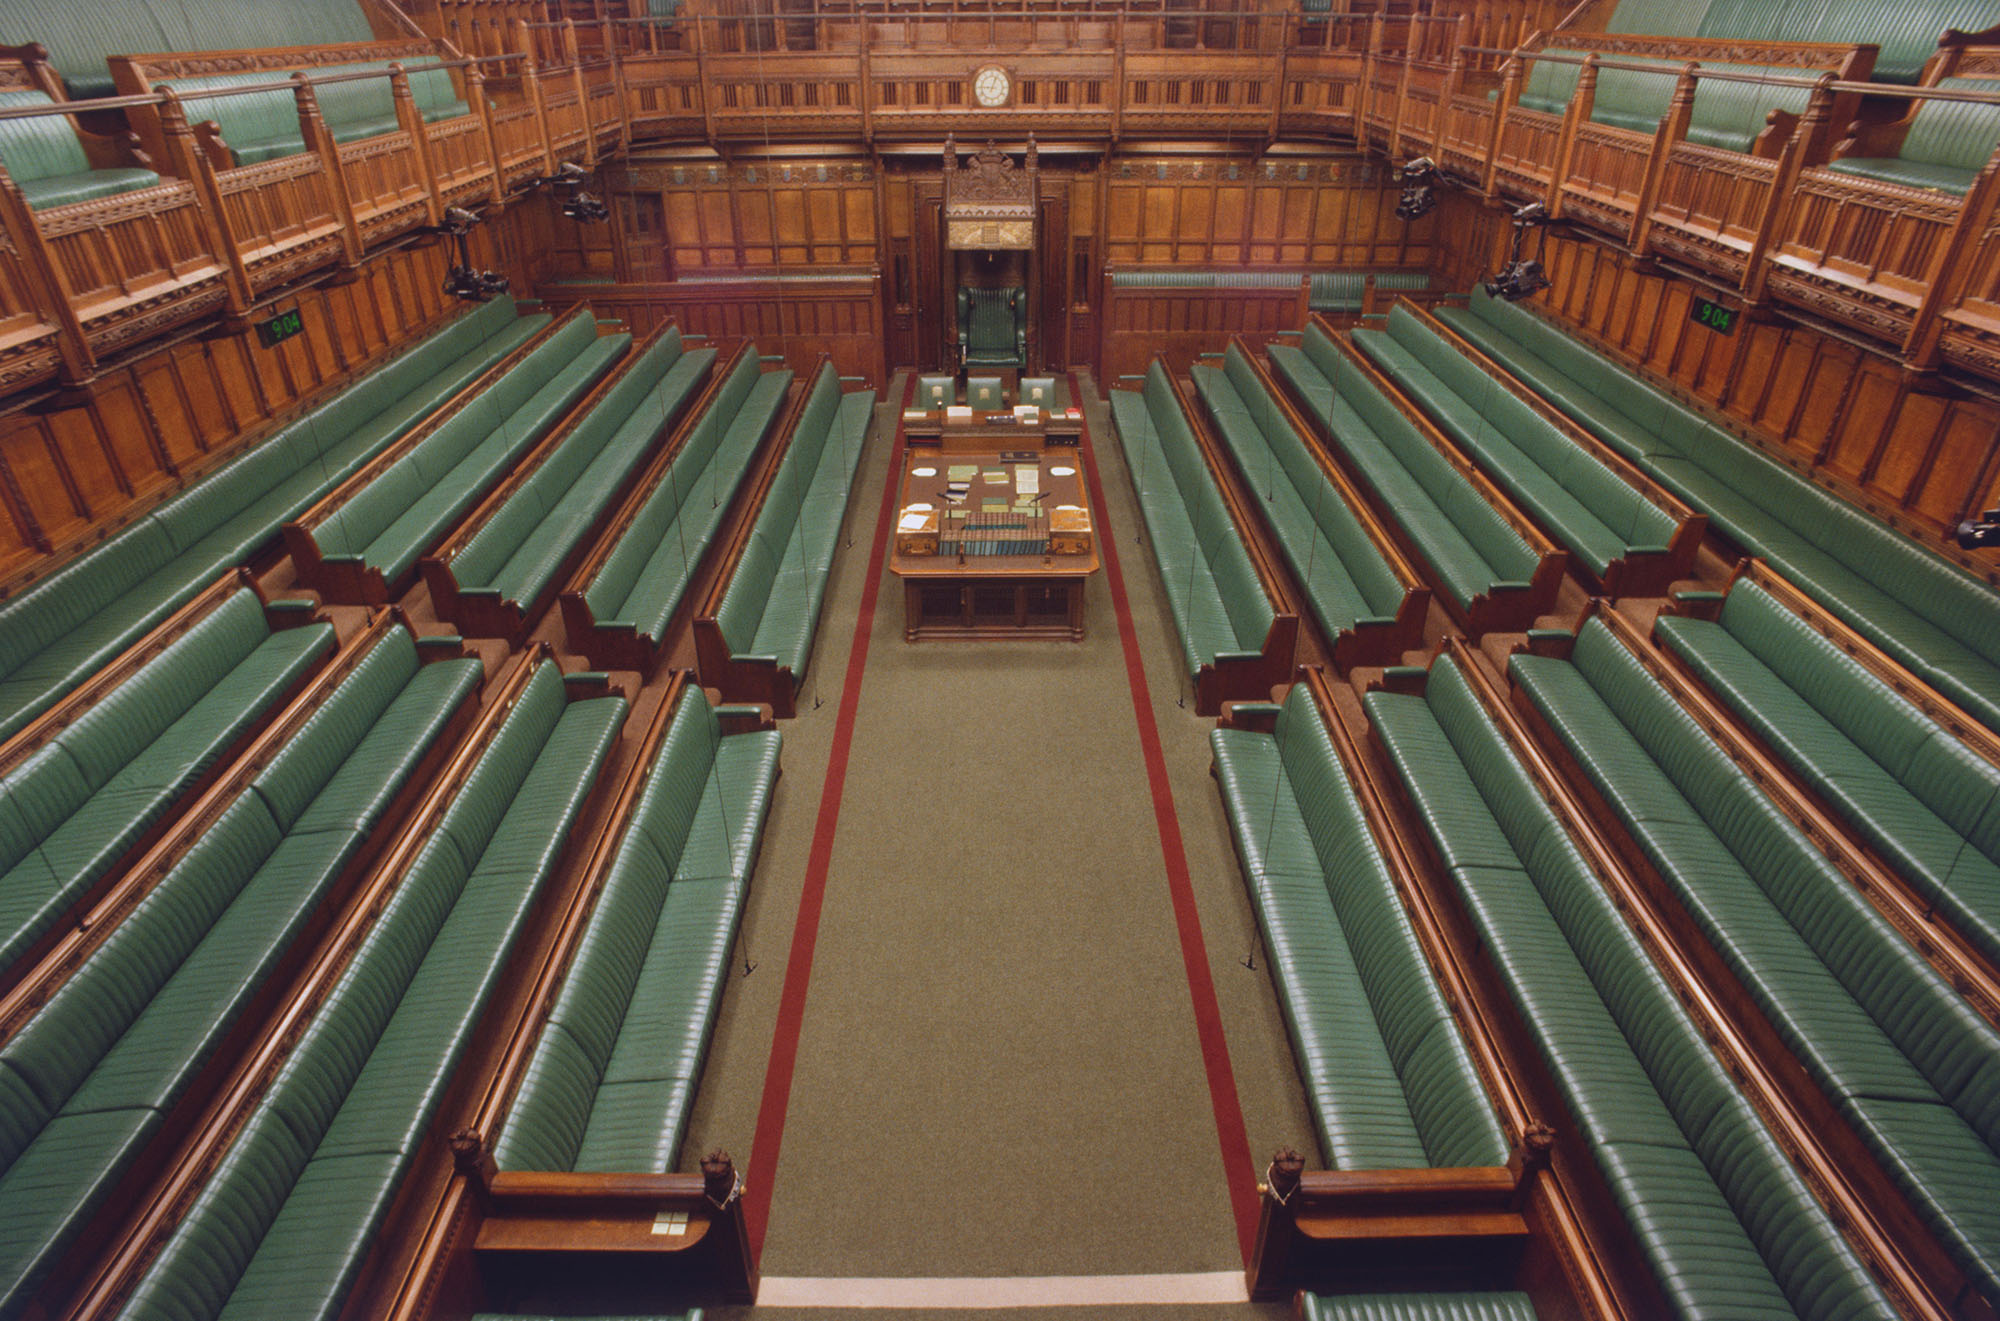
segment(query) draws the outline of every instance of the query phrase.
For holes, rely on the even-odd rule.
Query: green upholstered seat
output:
[[[0,605],[0,740],[17,731],[233,566],[243,563],[275,535],[277,528],[322,496],[516,346],[526,335],[511,301],[500,298],[463,317],[327,400],[321,401],[234,461],[178,492],[149,513]]]
[[[1131,474],[1190,676],[1221,657],[1260,651],[1276,614],[1160,362],[1149,366],[1143,391],[1110,391],[1111,414]]]
[[[355,0],[296,0],[283,6],[245,5],[229,0],[121,0],[117,5],[83,6],[55,0],[13,0],[0,27],[0,42],[38,41],[49,49],[51,62],[76,95],[110,95],[114,92],[105,64],[107,56],[148,52],[273,48],[373,41],[375,37],[365,11]]]
[[[1989,959],[2000,961],[2000,815],[1991,806],[2000,795],[2000,773],[1759,587],[1744,579],[1731,588],[1718,622],[1662,616],[1655,632],[1825,801]]]
[[[289,76],[277,71],[164,80],[155,86],[176,90],[191,124],[214,120],[239,167],[304,151],[304,139],[295,96],[290,88],[224,95],[229,89],[265,85]],[[400,130],[390,77],[382,76],[316,85],[314,92],[327,128],[337,142],[346,143]],[[414,104],[426,122],[468,114],[445,70],[424,69],[408,74]],[[313,77],[389,70],[388,62],[377,61],[310,69]]]
[[[274,971],[340,872],[359,849],[452,715],[478,685],[481,665],[471,658],[420,666],[411,636],[398,628],[384,637],[40,1010],[0,1050],[0,1073],[9,1089],[0,1136],[0,1273],[0,1312],[13,1312],[90,1219]]]
[[[1582,629],[1570,662],[1517,654],[1511,662],[1515,678],[1802,1064],[1906,1194],[1922,1219],[1988,1298],[2000,1297],[2000,1169],[2000,1037],[1751,781],[1595,619]]]
[[[1329,436],[1427,561],[1438,583],[1462,610],[1495,587],[1529,583],[1539,562],[1531,547],[1374,384],[1336,350],[1317,326],[1308,326],[1299,349],[1272,353],[1273,363],[1299,392],[1307,412],[1319,415]]]
[[[1357,329],[1351,334],[1355,343],[1491,476],[1601,580],[1612,562],[1636,550],[1664,551],[1677,526],[1673,516],[1647,500],[1598,459],[1582,449],[1403,306],[1392,310],[1385,330]]]
[[[673,1171],[729,963],[729,956],[778,768],[779,735],[774,731],[722,736],[716,714],[698,688],[689,687],[672,719],[495,1148],[498,1166],[509,1170],[662,1172]]]
[[[921,375],[918,379],[915,395],[911,406],[921,409],[938,410],[954,405],[957,401],[955,376],[947,375]]]
[[[1325,1157],[1336,1170],[1503,1165],[1507,1144],[1402,906],[1393,880],[1312,699],[1303,684],[1293,686],[1271,734],[1227,728],[1211,732],[1214,767]]]
[[[1675,1314],[1705,1317],[1887,1317],[1893,1310],[1724,1070],[1542,796],[1448,658],[1434,663],[1423,697],[1373,692],[1365,708],[1501,979]]]
[[[1406,590],[1356,515],[1263,384],[1238,346],[1229,346],[1222,369],[1198,364],[1191,370],[1197,391],[1246,481],[1263,497],[1265,518],[1329,638],[1363,623],[1393,621],[1401,606]]]
[[[1515,1292],[1447,1293],[1430,1292],[1356,1295],[1325,1295],[1303,1290],[1298,1297],[1298,1310],[1301,1321],[1536,1321],[1537,1314],[1527,1295]]]
[[[159,183],[157,172],[139,168],[92,169],[70,119],[62,114],[36,117],[0,120],[0,161],[31,207],[36,210],[115,195]],[[56,104],[51,97],[40,91],[0,92],[0,109]]]
[[[754,349],[741,355],[630,524],[584,591],[585,601],[598,623],[630,623],[643,638],[661,641],[690,580],[719,529],[756,452],[780,412],[794,374],[788,369],[761,373]]]
[[[1644,383],[1526,309],[1475,292],[1469,309],[1443,309],[1440,316],[1487,354],[1709,518],[1712,525],[1774,568],[1977,720],[2000,729],[2000,601],[1993,589],[1876,519],[1756,451],[1664,393]]]
[[[1896,158],[1843,157],[1829,162],[1830,169],[1890,183],[1963,195],[2000,143],[2000,106],[1967,102],[1917,101],[1915,114]],[[1944,78],[1938,85],[1943,90],[1990,92],[1996,87],[1992,79]]]
[[[132,1319],[336,1317],[486,1009],[529,908],[543,889],[626,715],[625,699],[615,696],[566,704],[555,665],[540,665],[348,965],[337,988],[316,1011],[277,1077],[197,1200],[145,1272],[123,1314]]]
[[[842,396],[832,364],[825,364],[814,381],[778,473],[767,492],[748,543],[717,609],[717,624],[735,656],[774,656],[798,684],[804,675],[834,553],[874,404],[872,389]]]
[[[965,368],[990,367],[1027,367],[1025,347],[1027,300],[1026,292],[1017,286],[995,289],[959,288],[956,298],[958,342],[961,366]]]
[[[123,684],[80,715],[28,759],[0,779],[0,969],[12,964],[138,843],[249,729],[333,649],[333,628],[324,624],[272,633],[256,595],[246,589],[230,597]]]
[[[1430,276],[1428,271],[1393,270],[1376,272],[1346,271],[1312,273],[1308,281],[1308,307],[1311,311],[1358,312],[1364,307],[1368,281],[1372,278],[1377,293],[1391,295],[1402,292],[1419,292],[1429,289]]]
[[[392,589],[484,493],[506,476],[518,460],[555,427],[611,366],[630,340],[618,335],[598,337],[591,312],[580,308],[553,334],[507,373],[325,518],[314,531],[315,540],[324,555],[350,555],[379,570]],[[549,319],[540,314],[533,319],[537,329]]]

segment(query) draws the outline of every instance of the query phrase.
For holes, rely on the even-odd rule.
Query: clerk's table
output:
[[[1084,633],[1084,585],[1100,563],[1077,450],[1042,447],[1038,436],[1023,436],[1024,447],[978,451],[910,446],[902,473],[890,569],[905,582],[906,640],[949,636],[1083,639]]]

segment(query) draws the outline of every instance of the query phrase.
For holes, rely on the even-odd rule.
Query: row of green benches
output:
[[[1263,700],[1292,674],[1297,616],[1279,612],[1268,595],[1194,433],[1190,418],[1165,367],[1157,360],[1149,366],[1141,391],[1111,390],[1109,398],[1111,414],[1133,481],[1201,714],[1216,714],[1225,699]]]
[[[267,87],[286,78],[283,72],[255,72],[160,80],[154,90],[171,89],[180,96],[189,123],[214,122],[236,165],[245,166],[304,152],[303,126],[294,93],[290,88],[223,94],[242,87]],[[348,143],[401,130],[387,75],[318,84],[314,90],[321,114],[335,142]],[[470,110],[455,88],[449,69],[425,68],[406,74],[416,108],[425,123],[464,116]],[[313,77],[349,74],[387,74],[389,62],[376,61],[312,68]]]
[[[205,476],[0,606],[0,741],[9,738],[227,570],[244,563],[292,519],[506,355],[533,333],[510,300],[496,299],[428,338],[333,397],[317,404],[217,472]]]
[[[151,169],[136,167],[95,167],[68,116],[52,115],[0,120],[0,163],[31,209],[39,210],[103,198],[159,184],[161,176]],[[0,110],[56,104],[53,98],[43,91],[24,90],[0,92]]]
[[[1854,1318],[1895,1315],[1861,1261],[1811,1194],[1659,973],[1537,785],[1524,769],[1451,658],[1433,663],[1422,697],[1378,691],[1365,697],[1366,713],[1487,953],[1670,1306],[1682,1317]]]
[[[672,429],[714,364],[714,349],[685,350],[678,330],[669,328],[635,356],[611,384],[600,388],[575,415],[461,523],[456,533],[418,563],[436,611],[467,635],[520,640],[631,479]]]
[[[1277,714],[1273,733],[1222,727],[1211,732],[1213,764],[1325,1158],[1331,1169],[1350,1170],[1504,1165],[1508,1144],[1444,998],[1434,982],[1389,870],[1306,683],[1295,684]]]
[[[721,690],[727,700],[768,703],[781,718],[794,714],[796,692],[805,674],[836,547],[875,403],[873,389],[843,394],[831,363],[822,364],[794,426],[778,470],[765,493],[752,528],[712,617],[695,621],[696,655],[704,684]]]
[[[495,368],[466,405],[404,439],[282,530],[298,580],[332,603],[385,604],[409,587],[419,557],[434,547],[479,499],[552,431],[630,346],[629,334],[599,335],[594,316],[581,308]],[[550,318],[540,313],[535,320],[545,327]]]
[[[540,661],[455,795],[439,816],[325,999],[316,1008],[196,1199],[152,1258],[119,1315],[137,1321],[338,1317],[484,1014],[530,909],[552,874],[628,711],[617,695],[568,700],[555,662]]]
[[[69,718],[0,775],[0,976],[19,963],[104,881],[129,861],[165,821],[334,650],[333,628],[325,623],[274,631],[254,590],[239,586],[210,609],[136,674]]]
[[[774,730],[723,735],[721,716],[740,713],[711,707],[701,690],[690,684],[675,711],[615,852],[493,1151],[498,1169],[559,1172],[670,1172],[675,1165],[730,962],[730,953],[779,769],[780,735]]]
[[[1705,524],[1668,496],[1650,500],[1627,475],[1587,449],[1468,354],[1474,352],[1433,319],[1405,302],[1391,309],[1385,328],[1354,329],[1351,339],[1484,471],[1573,554],[1576,563],[1606,595],[1663,595],[1672,581],[1688,574]]]
[[[0,40],[11,42],[39,41],[50,49],[52,62],[75,96],[112,95],[114,90],[105,60],[119,54],[210,50],[224,40],[237,49],[268,48],[367,42],[375,37],[366,12],[355,0],[289,0],[285,5],[243,5],[232,0],[122,0],[115,6],[87,7],[61,0],[11,0],[6,28],[0,30]]]
[[[1191,370],[1196,390],[1246,484],[1262,497],[1264,516],[1327,638],[1333,641],[1336,664],[1395,664],[1403,652],[1420,646],[1429,593],[1399,556],[1392,562],[1372,536],[1367,519],[1346,484],[1329,473],[1290,420],[1268,383],[1239,344],[1230,344],[1222,369],[1198,363]]]
[[[1874,0],[1628,0],[1616,0],[1605,29],[1613,33],[1782,42],[1866,42],[1879,47],[1874,76],[1889,81],[1913,82],[1948,30],[1976,31],[1991,26],[1995,17],[1987,0],[1914,0],[1889,6]]]
[[[1563,554],[1539,534],[1527,535],[1519,518],[1502,512],[1507,503],[1501,493],[1454,466],[1417,420],[1398,405],[1351,347],[1309,324],[1298,347],[1272,343],[1268,356],[1330,449],[1368,487],[1430,570],[1450,609],[1476,635],[1495,629],[1524,629],[1553,606],[1563,569]]]
[[[1300,1321],[1537,1321],[1537,1314],[1527,1294],[1501,1291],[1486,1293],[1438,1293],[1430,1292],[1354,1295],[1323,1295],[1308,1291],[1300,1294],[1297,1305]]]
[[[1475,291],[1469,307],[1440,310],[1447,324],[1566,414],[1709,518],[1712,525],[1751,553],[1761,557],[1869,640],[1982,723],[2000,729],[2000,601],[1991,588],[1867,514],[1735,439],[1729,432],[1585,346],[1529,310]]]
[[[380,845],[372,836],[466,710],[481,679],[477,660],[440,658],[423,665],[413,636],[382,618],[262,737],[225,789],[165,841],[143,897],[101,937],[93,933],[40,984],[0,1047],[0,1289],[0,1313],[13,1313],[88,1224],[169,1122],[264,1015],[345,881]]]
[[[1820,1089],[1878,1159],[1955,1261],[1990,1300],[2000,1295],[2000,1110],[2000,1033],[1988,1024],[1663,689],[1601,619],[1591,618],[1579,633],[1569,661],[1519,653],[1510,662],[1515,683],[1689,914],[1697,928]]]
[[[618,518],[623,529],[595,562],[586,562],[562,597],[565,626],[571,648],[602,668],[652,669],[683,596],[783,406],[795,373],[786,368],[763,373],[755,347],[746,344],[669,459],[623,496]]]

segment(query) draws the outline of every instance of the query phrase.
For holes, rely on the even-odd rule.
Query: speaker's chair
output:
[[[1026,292],[1019,287],[984,289],[960,287],[957,293],[958,344],[961,366],[965,368],[1026,368]]]

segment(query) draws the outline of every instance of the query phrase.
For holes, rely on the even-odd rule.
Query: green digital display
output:
[[[303,324],[300,310],[295,307],[256,324],[256,329],[263,347],[270,348],[302,332]]]
[[[1705,299],[1695,299],[1691,308],[1690,319],[1720,334],[1732,333],[1737,314],[1735,310]]]

